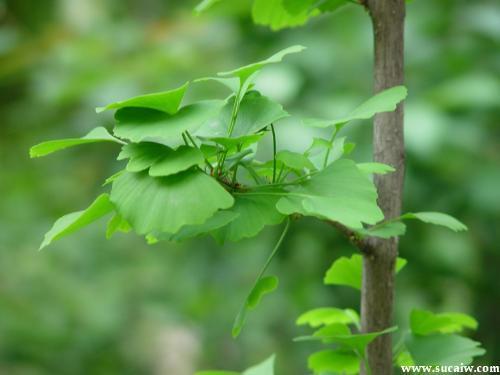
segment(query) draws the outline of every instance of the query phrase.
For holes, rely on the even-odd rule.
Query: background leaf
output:
[[[338,350],[325,350],[310,355],[308,361],[308,367],[316,373],[321,374],[327,372],[349,375],[359,373],[360,363],[360,359],[355,354],[343,352]]]
[[[336,323],[347,324],[352,324],[359,325],[359,317],[356,311],[349,309],[341,309],[333,307],[325,307],[323,308],[317,308],[306,312],[299,316],[296,322],[297,325],[308,325],[314,328],[323,325],[327,325]]]

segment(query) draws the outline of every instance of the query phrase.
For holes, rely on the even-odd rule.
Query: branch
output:
[[[372,237],[361,238],[353,231],[339,222],[331,221],[326,221],[331,225],[337,229],[357,248],[364,254],[368,256],[372,256],[375,255],[377,247],[376,239]]]

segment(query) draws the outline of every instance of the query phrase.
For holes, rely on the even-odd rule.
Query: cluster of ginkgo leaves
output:
[[[132,230],[152,243],[162,240],[179,241],[209,234],[219,242],[236,241],[255,236],[265,227],[286,222],[283,233],[260,273],[235,320],[233,336],[240,334],[248,309],[256,307],[263,295],[277,288],[278,279],[274,276],[263,276],[287,231],[290,217],[311,216],[343,225],[361,238],[367,236],[386,238],[402,235],[406,231],[402,219],[416,219],[446,226],[455,230],[464,230],[465,226],[448,215],[437,213],[411,213],[384,221],[383,213],[377,205],[377,193],[370,175],[393,172],[392,166],[378,163],[357,163],[347,157],[354,145],[337,136],[346,124],[354,120],[367,119],[380,112],[392,111],[406,96],[406,87],[397,86],[379,93],[363,103],[346,116],[334,120],[312,119],[303,120],[304,126],[330,129],[330,138],[313,138],[309,147],[301,153],[277,149],[275,126],[280,126],[280,120],[290,116],[279,104],[255,90],[254,81],[259,71],[267,65],[280,62],[285,55],[302,51],[303,47],[293,46],[276,53],[268,59],[210,77],[193,80],[225,85],[230,92],[226,98],[205,100],[181,105],[189,83],[169,91],[139,96],[100,107],[96,111],[115,110],[115,124],[111,134],[103,127],[95,128],[83,137],[48,141],[31,147],[30,156],[39,157],[73,146],[97,142],[113,142],[122,145],[117,160],[127,160],[125,167],[106,180],[104,186],[111,185],[110,192],[99,195],[88,208],[59,218],[45,236],[41,248],[105,216],[111,215],[106,232],[108,238],[118,231],[127,232]],[[257,160],[256,151],[260,141],[266,136],[273,137],[273,153],[269,160]]]

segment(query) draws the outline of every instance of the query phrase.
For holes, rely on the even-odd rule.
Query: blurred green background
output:
[[[354,251],[336,232],[315,220],[295,222],[272,269],[281,279],[280,289],[252,313],[239,340],[233,340],[229,332],[236,312],[281,228],[268,228],[258,238],[220,248],[210,239],[195,240],[181,245],[162,243],[148,247],[140,237],[118,234],[108,242],[104,238],[104,221],[62,240],[42,252],[36,252],[42,237],[58,216],[86,207],[101,190],[101,181],[119,169],[116,146],[105,144],[82,146],[43,159],[29,160],[28,147],[45,139],[81,136],[95,126],[112,126],[111,114],[95,115],[94,107],[134,95],[176,87],[184,81],[262,59],[288,45],[303,44],[309,49],[277,66],[266,68],[259,78],[259,89],[278,100],[293,114],[328,117],[343,114],[372,93],[371,28],[367,14],[359,6],[348,6],[332,16],[317,18],[304,27],[275,33],[251,23],[248,1],[231,1],[198,18],[191,12],[196,1],[136,0],[2,0],[0,8],[0,374],[129,374],[186,375],[203,368],[243,369],[276,351],[279,374],[306,374],[306,356],[316,348],[313,344],[290,341],[304,331],[293,324],[302,311],[319,306],[358,307],[359,295],[354,291],[322,285],[323,275],[335,258]],[[464,221],[471,230],[458,234],[413,222],[401,243],[401,253],[410,263],[398,277],[397,316],[399,327],[405,327],[408,313],[414,307],[471,313],[480,321],[479,331],[472,336],[483,343],[488,352],[480,363],[500,363],[500,230],[500,7],[498,1],[416,0],[408,4],[406,43],[407,85],[410,93],[406,105],[406,138],[408,167],[405,192],[406,211],[444,211]],[[279,147],[301,150],[310,142],[296,120],[279,123]],[[368,122],[353,125],[346,134],[358,145],[352,156],[359,161],[370,161],[371,127]],[[190,95],[205,97],[213,94],[213,86],[197,85]]]

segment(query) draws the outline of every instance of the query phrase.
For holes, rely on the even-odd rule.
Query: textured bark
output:
[[[364,254],[363,269],[363,279],[361,303],[362,326],[363,332],[371,332],[385,329],[393,325],[394,275],[395,262],[398,254],[398,240],[375,240],[372,252]],[[366,0],[364,3],[370,14],[373,23],[375,56],[374,67],[374,90],[377,92],[404,83],[404,69],[403,65],[405,0]],[[401,212],[404,172],[403,106],[401,103],[395,112],[383,113],[376,116],[374,122],[373,145],[375,161],[391,165],[396,168],[396,172],[382,176],[376,176],[375,182],[379,197],[378,202],[387,219],[399,216]],[[390,335],[382,335],[367,347],[367,356],[372,375],[392,375],[392,341]],[[363,373],[368,373],[363,368]]]

